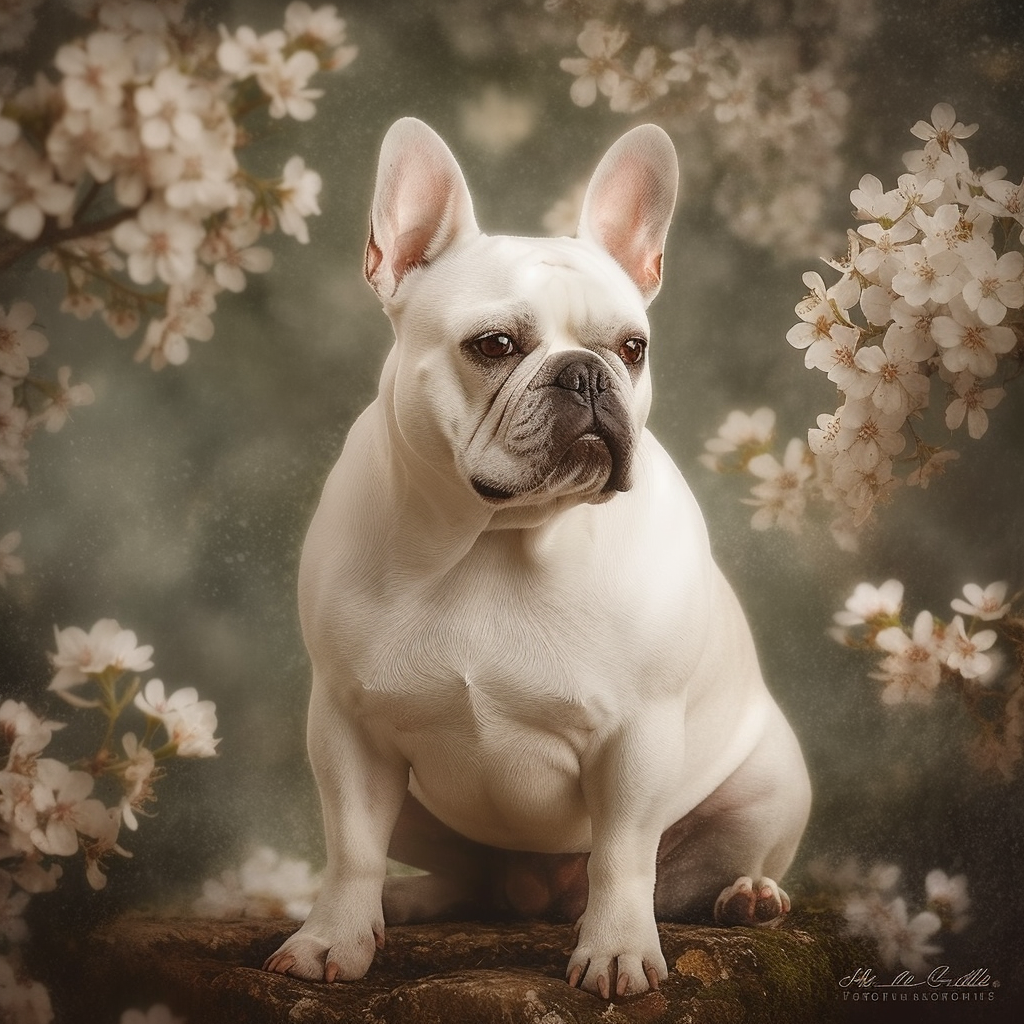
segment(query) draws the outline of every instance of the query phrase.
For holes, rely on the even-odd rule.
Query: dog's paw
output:
[[[369,932],[365,935],[346,937],[339,941],[331,942],[301,930],[287,940],[263,965],[264,970],[313,981],[351,981],[364,977],[370,965],[376,949],[384,946],[383,933]]]
[[[668,976],[667,966],[655,933],[653,944],[635,943],[633,949],[627,951],[628,943],[601,943],[593,945],[584,941],[579,943],[571,956],[567,970],[567,979],[570,987],[578,987],[604,999],[639,994],[658,987]]]
[[[740,925],[755,927],[773,927],[779,924],[792,905],[788,896],[771,878],[760,878],[756,880],[744,875],[722,891],[715,903],[714,916],[716,923],[727,926]]]

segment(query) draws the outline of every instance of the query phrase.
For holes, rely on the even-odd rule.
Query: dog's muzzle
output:
[[[507,486],[495,480],[471,479],[474,490],[488,501],[504,501],[538,489],[556,489],[572,481],[604,481],[598,491],[605,496],[630,489],[632,458],[635,436],[630,409],[612,369],[596,354],[575,352],[562,353],[549,359],[538,373],[516,411],[515,420],[504,438],[509,453],[531,464],[531,478]]]
[[[612,465],[603,492],[628,490],[631,485],[630,470],[632,458],[633,434],[627,411],[619,397],[611,371],[600,359],[576,357],[567,362],[556,375],[550,386],[557,389],[551,398],[560,428],[556,432],[566,438],[572,438],[560,465],[568,460],[586,463],[605,458],[602,447],[606,449]]]

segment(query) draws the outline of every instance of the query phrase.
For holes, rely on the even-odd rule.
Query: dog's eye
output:
[[[475,343],[477,350],[487,358],[496,359],[512,355],[518,351],[516,344],[509,335],[501,333],[495,333],[477,339]]]
[[[629,338],[620,345],[619,352],[619,356],[625,364],[632,366],[638,365],[642,360],[646,351],[647,343],[644,339],[638,338]]]

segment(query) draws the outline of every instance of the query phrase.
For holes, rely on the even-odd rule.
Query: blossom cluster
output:
[[[957,695],[979,728],[968,749],[976,768],[1007,780],[1012,779],[1024,755],[1024,622],[1012,615],[1013,600],[1007,600],[1008,585],[1001,581],[983,587],[972,582],[963,587],[963,595],[949,602],[955,614],[947,621],[926,610],[919,611],[909,626],[903,619],[904,584],[894,578],[876,586],[860,582],[835,617],[832,635],[839,643],[883,655],[870,677],[881,685],[880,698],[884,704],[930,704],[941,690]],[[997,643],[1000,639],[1014,652],[1016,664],[1006,671],[1006,658]]]
[[[321,887],[321,880],[307,861],[285,856],[268,847],[260,847],[237,869],[226,869],[217,879],[208,879],[203,883],[202,895],[193,902],[193,911],[201,917],[215,918],[260,917],[286,917],[297,920],[305,920]]]
[[[917,430],[936,383],[945,394],[944,428],[952,432],[966,425],[970,438],[979,439],[988,429],[988,412],[1005,397],[1004,382],[1020,369],[1024,328],[1024,257],[1020,250],[1024,210],[1024,185],[1005,179],[1005,168],[973,170],[961,140],[973,135],[978,125],[965,126],[948,104],[940,103],[932,111],[931,122],[918,121],[911,130],[925,145],[904,155],[907,172],[890,191],[873,175],[865,175],[850,196],[862,225],[850,233],[849,254],[831,265],[842,273],[840,280],[828,287],[817,273],[804,274],[810,294],[795,307],[800,322],[787,333],[788,342],[805,353],[805,366],[823,371],[840,392],[839,409],[821,416],[807,438],[826,497],[842,510],[841,519],[854,529],[870,518],[877,503],[887,501],[898,480],[896,458],[906,451],[907,485],[924,487],[957,453],[944,445],[925,442]]]
[[[39,74],[32,83],[4,95],[0,132],[0,212],[5,236],[0,245],[0,267],[39,247],[46,249],[42,265],[65,276],[67,292],[61,308],[83,318],[99,313],[118,337],[126,337],[148,322],[138,357],[157,367],[186,360],[190,341],[208,341],[218,293],[245,289],[246,273],[266,271],[271,264],[271,252],[255,244],[260,235],[277,227],[301,241],[309,240],[305,218],[318,211],[319,176],[297,156],[288,160],[279,178],[261,179],[243,169],[238,155],[252,136],[241,123],[253,111],[265,107],[270,117],[309,120],[323,91],[309,86],[313,74],[349,64],[356,51],[344,42],[345,26],[331,5],[317,10],[295,1],[285,11],[284,28],[259,35],[245,25],[232,34],[222,27],[219,40],[186,20],[182,1],[108,0],[84,5],[96,22],[94,31],[59,48],[54,58],[55,78]]]
[[[258,239],[275,228],[303,243],[309,240],[307,217],[319,213],[320,176],[298,156],[289,158],[277,176],[261,177],[244,166],[243,158],[257,132],[249,123],[263,111],[271,119],[309,120],[323,91],[309,84],[318,72],[344,68],[357,53],[346,41],[345,23],[330,4],[316,9],[298,0],[285,8],[283,28],[259,35],[247,26],[214,34],[187,19],[184,0],[69,0],[69,7],[91,23],[90,30],[57,48],[51,68],[22,83],[14,69],[0,67],[0,271],[40,251],[39,266],[61,275],[66,287],[60,310],[83,320],[98,314],[119,339],[144,331],[135,357],[157,369],[188,360],[191,343],[209,341],[220,294],[244,291],[248,274],[269,271],[273,255]],[[88,384],[71,384],[71,368],[62,366],[50,380],[31,365],[48,347],[31,304],[18,300],[0,308],[0,493],[11,479],[26,483],[29,439],[39,426],[58,431],[73,408],[94,401]],[[36,3],[25,0],[9,15],[0,40],[0,50],[19,50],[33,30]],[[0,585],[24,568],[15,551],[21,534],[12,530],[0,536]]]
[[[951,877],[939,868],[930,870],[924,880],[925,897],[923,909],[912,915],[905,897],[898,892],[901,870],[896,864],[878,863],[866,869],[854,857],[837,864],[820,859],[810,865],[810,875],[824,893],[841,901],[848,934],[869,939],[877,945],[880,959],[887,968],[903,967],[920,975],[928,971],[928,959],[943,952],[933,941],[940,932],[959,933],[970,923],[966,876],[962,874]]]
[[[562,58],[559,66],[573,77],[569,96],[582,108],[602,97],[613,111],[655,119],[672,133],[685,137],[691,175],[703,173],[714,193],[714,206],[738,236],[786,258],[819,252],[832,241],[823,224],[827,193],[840,179],[843,167],[838,151],[847,131],[848,97],[845,66],[873,22],[871,0],[854,4],[797,2],[791,19],[751,38],[736,38],[704,24],[694,30],[688,22],[700,13],[665,3],[647,6],[646,19],[635,8],[614,8],[586,21],[576,40],[580,55]],[[664,45],[673,38],[682,45]],[[632,30],[622,26],[639,21]]]
[[[952,106],[936,104],[931,122],[919,121],[911,131],[926,144],[903,157],[908,170],[890,191],[873,175],[864,176],[850,198],[862,223],[851,235],[847,257],[828,261],[842,276],[829,287],[815,271],[803,275],[810,292],[795,308],[800,321],[787,332],[787,341],[804,352],[805,366],[823,371],[839,391],[839,408],[818,417],[806,440],[791,439],[781,461],[772,453],[775,414],[764,408],[750,415],[735,410],[706,447],[705,464],[718,471],[743,470],[759,478],[749,502],[757,506],[752,525],[759,528],[778,525],[796,532],[812,499],[833,510],[832,532],[842,547],[853,548],[858,532],[901,484],[925,488],[960,454],[946,444],[922,437],[933,390],[945,393],[942,429],[947,434],[965,427],[970,438],[978,439],[988,430],[988,414],[1005,396],[1005,383],[1020,372],[1024,351],[1024,255],[1021,251],[1021,228],[1024,223],[1024,185],[1005,179],[1005,168],[973,170],[961,141],[977,129],[957,121]]]
[[[64,723],[39,718],[25,703],[9,699],[0,704],[0,739],[6,748],[6,766],[0,774],[0,833],[4,847],[5,874],[28,892],[51,890],[62,872],[59,864],[43,865],[48,857],[65,857],[84,852],[88,882],[97,890],[106,884],[102,860],[112,852],[128,855],[117,843],[121,825],[137,831],[140,815],[154,798],[153,784],[163,773],[157,764],[171,757],[209,757],[215,755],[217,721],[214,702],[200,699],[192,686],[167,694],[161,679],[149,679],[144,687],[138,674],[153,667],[151,645],[139,645],[135,634],[112,619],[101,619],[88,632],[75,626],[55,631],[56,651],[50,655],[54,673],[48,688],[74,707],[99,711],[107,721],[106,734],[97,752],[71,765],[41,754]],[[144,733],[124,732],[115,743],[115,732],[122,714],[130,707],[144,716]],[[112,782],[118,798],[110,806],[93,794],[97,780]]]
[[[28,441],[40,426],[52,433],[59,431],[66,423],[73,408],[94,402],[93,389],[86,383],[71,384],[71,367],[61,366],[54,381],[30,373],[30,359],[44,353],[48,345],[47,339],[34,325],[36,313],[31,303],[16,301],[9,310],[0,305],[0,495],[7,489],[9,479],[27,485]],[[21,533],[15,529],[0,536],[0,586],[6,586],[8,577],[24,572],[24,562],[15,552],[21,541]]]
[[[28,937],[22,915],[31,895],[53,890],[64,871],[57,858],[84,855],[86,879],[95,890],[105,887],[104,861],[111,855],[132,856],[119,843],[122,825],[133,832],[155,798],[154,785],[164,773],[161,764],[173,757],[208,757],[215,754],[217,720],[214,702],[199,699],[196,689],[188,687],[166,694],[162,680],[149,678],[144,687],[138,674],[152,668],[152,646],[139,644],[135,634],[111,619],[100,620],[88,631],[75,627],[55,631],[56,651],[50,655],[54,672],[48,688],[74,707],[98,711],[105,720],[105,733],[97,751],[71,762],[45,755],[54,735],[67,724],[38,716],[25,702],[7,699],[0,703],[0,907],[0,946],[17,946]],[[49,1004],[44,989],[15,973],[6,960],[0,958],[0,1008],[6,998],[20,1005],[38,1005],[35,1019],[48,1020],[39,1008]],[[120,717],[130,709],[141,714],[141,733],[119,730]]]

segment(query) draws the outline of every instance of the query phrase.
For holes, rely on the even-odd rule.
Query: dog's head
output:
[[[484,235],[477,227],[467,186],[455,159],[440,138],[423,123],[407,117],[390,128],[382,147],[364,270],[396,329],[396,345],[382,377],[381,398],[387,403],[392,439],[422,468],[455,478],[481,502],[505,508],[602,501],[631,486],[634,450],[650,409],[647,306],[660,288],[664,245],[677,190],[678,172],[674,148],[664,131],[650,124],[632,130],[616,142],[601,161],[588,187],[576,238],[543,239]]]

